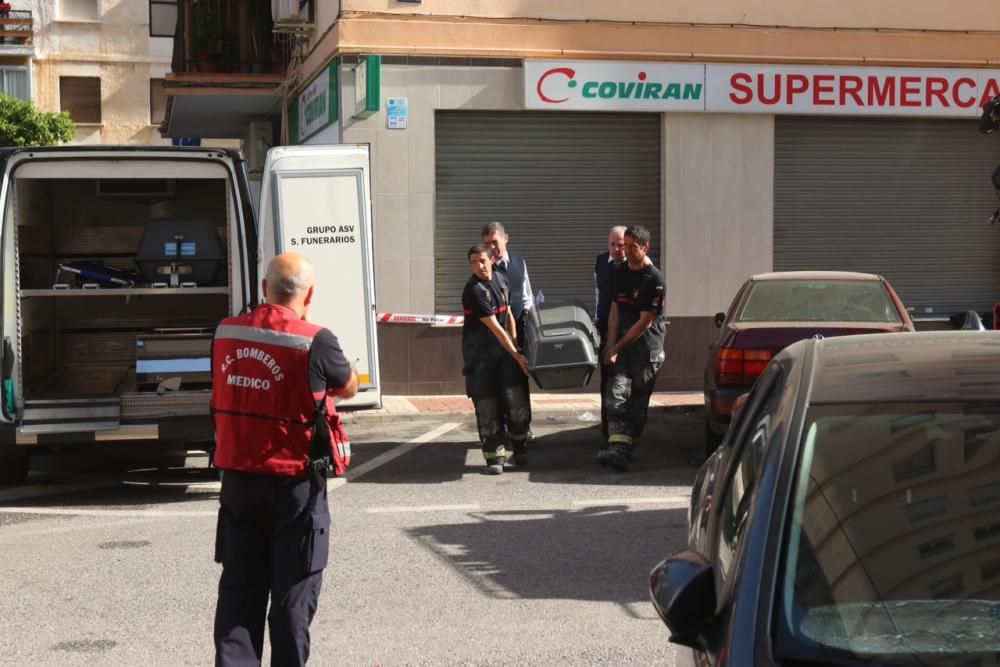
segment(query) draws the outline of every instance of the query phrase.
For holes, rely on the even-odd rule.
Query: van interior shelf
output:
[[[67,296],[123,296],[200,294],[228,294],[231,289],[227,286],[220,287],[182,287],[176,288],[170,287],[156,288],[144,287],[140,288],[134,287],[122,287],[91,289],[21,289],[20,294],[25,297],[40,296],[54,296],[58,297]]]

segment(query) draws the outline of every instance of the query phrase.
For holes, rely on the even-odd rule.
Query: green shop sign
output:
[[[374,55],[360,56],[358,65],[354,68],[355,82],[355,101],[354,118],[366,118],[380,110],[380,102],[381,56]]]
[[[339,98],[339,87],[338,82],[339,60],[334,58],[327,64],[326,68],[309,83],[297,97],[289,114],[290,127],[289,136],[294,143],[302,143],[321,130],[338,120]]]

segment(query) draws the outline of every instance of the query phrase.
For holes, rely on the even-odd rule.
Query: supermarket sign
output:
[[[1000,93],[1000,70],[911,68],[869,68],[845,67],[571,62],[555,61],[529,61],[525,63],[525,100],[527,109],[611,110],[626,111],[689,111],[741,113],[971,117],[977,116],[985,102]]]
[[[684,64],[539,61],[525,61],[525,100],[527,109],[606,110],[631,111],[704,111],[704,92],[705,74],[703,65]]]

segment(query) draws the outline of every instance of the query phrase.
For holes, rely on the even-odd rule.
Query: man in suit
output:
[[[608,250],[596,256],[594,271],[596,312],[595,313],[595,325],[600,335],[601,344],[599,356],[602,356],[606,345],[608,329],[608,322],[613,296],[613,281],[614,269],[625,261],[624,238],[626,227],[618,225],[611,228],[608,238]],[[602,399],[601,417],[602,443],[606,442],[608,433],[607,420],[607,413],[602,401],[607,381],[607,367],[602,363],[600,367],[600,388]]]

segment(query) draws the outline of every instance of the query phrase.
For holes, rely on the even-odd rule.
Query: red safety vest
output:
[[[335,474],[342,475],[350,463],[350,446],[331,396],[325,393],[313,395],[309,382],[309,351],[314,338],[323,328],[299,319],[292,310],[267,303],[248,314],[225,319],[218,325],[212,347],[212,406],[216,435],[215,465],[220,468],[256,473],[300,478],[305,477],[318,401],[326,401],[332,445],[331,455]]]

